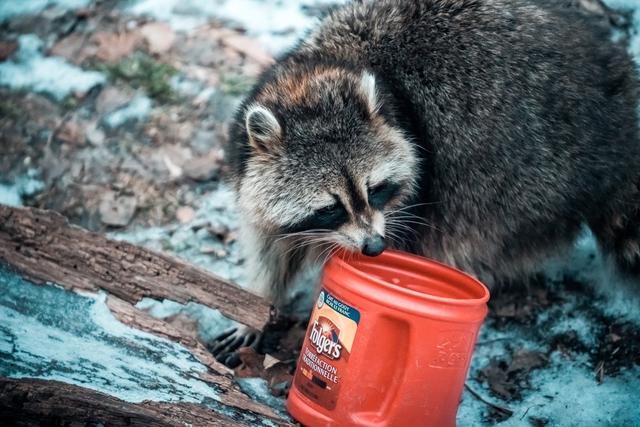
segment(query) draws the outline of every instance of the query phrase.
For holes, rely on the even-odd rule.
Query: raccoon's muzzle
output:
[[[376,234],[366,238],[365,239],[361,250],[363,254],[372,257],[380,255],[386,247],[385,239],[380,235],[376,233]]]

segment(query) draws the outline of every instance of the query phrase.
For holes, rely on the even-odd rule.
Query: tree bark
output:
[[[273,314],[270,306],[261,298],[233,284],[168,255],[158,253],[124,242],[111,240],[106,237],[69,224],[63,216],[54,212],[30,208],[16,208],[0,205],[0,259],[18,269],[24,275],[35,281],[56,283],[66,288],[94,291],[101,289],[131,304],[135,304],[144,297],[167,299],[182,303],[197,302],[221,311],[224,315],[241,323],[260,330],[268,323]]]
[[[81,387],[56,381],[29,379],[12,379],[0,377],[0,421],[5,425],[37,426],[44,425],[94,425],[117,426],[122,425],[146,427],[186,426],[255,426],[266,425],[291,426],[288,422],[245,411],[241,412],[226,411],[224,415],[212,408],[190,403],[164,403],[152,402],[130,403],[105,394]]]

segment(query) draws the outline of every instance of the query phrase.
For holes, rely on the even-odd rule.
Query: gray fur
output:
[[[344,176],[355,176],[354,181],[364,183],[372,174],[409,175],[396,198],[381,211],[403,223],[392,246],[442,260],[491,282],[519,278],[536,270],[542,260],[567,248],[585,222],[626,271],[640,273],[640,143],[637,125],[637,79],[633,64],[623,48],[614,44],[600,26],[590,24],[584,16],[546,1],[502,0],[383,0],[354,2],[330,14],[316,31],[266,72],[241,109],[231,131],[231,161],[245,226],[253,242],[247,249],[254,260],[251,269],[272,298],[280,298],[297,269],[313,256],[305,249],[293,249],[295,242],[275,237],[286,222],[296,221],[331,202],[328,193],[353,194]],[[275,115],[284,134],[266,155],[251,147],[245,125],[246,109],[257,102]],[[349,226],[365,235],[372,232],[376,210],[367,206],[357,215],[347,195]],[[363,72],[374,77],[377,102],[372,109],[370,85]],[[327,238],[355,249],[335,230]],[[400,206],[418,205],[395,214]]]

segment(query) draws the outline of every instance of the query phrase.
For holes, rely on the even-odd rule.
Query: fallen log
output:
[[[272,316],[271,307],[261,298],[235,285],[173,257],[155,252],[124,242],[112,240],[104,236],[69,224],[63,216],[55,212],[29,208],[17,208],[0,205],[0,260],[20,270],[22,274],[37,282],[52,282],[69,289],[94,291],[103,290],[133,305],[145,297],[171,300],[182,303],[196,302],[218,310],[227,317],[256,329],[263,329]]]
[[[123,425],[147,427],[182,426],[188,425],[199,426],[249,426],[272,425],[285,426],[292,425],[285,421],[265,418],[250,412],[227,412],[223,414],[210,407],[188,403],[165,403],[144,401],[140,403],[130,403],[109,395],[78,386],[57,381],[29,379],[13,379],[0,377],[0,420],[6,425],[38,426],[43,425],[103,425],[110,426]],[[215,407],[215,401],[210,404]]]
[[[106,291],[107,295],[100,298],[90,296],[89,301],[102,301],[117,320],[131,327],[178,343],[207,369],[183,372],[180,366],[169,366],[184,378],[198,378],[208,390],[215,390],[218,414],[236,413],[281,424],[283,420],[274,409],[250,399],[231,379],[231,371],[215,359],[198,339],[162,320],[153,317],[132,305],[144,297],[167,298],[183,303],[193,301],[218,309],[227,316],[258,328],[268,322],[271,314],[269,306],[258,297],[179,260],[126,243],[115,241],[70,225],[60,214],[34,209],[0,206],[0,267],[5,263],[2,297],[0,301],[0,317],[4,314],[7,321],[17,314],[14,308],[31,301],[38,313],[48,307],[60,317],[52,324],[43,324],[27,312],[20,311],[25,320],[6,327],[3,346],[11,348],[4,365],[0,362],[0,376],[29,376],[40,369],[47,370],[47,357],[40,358],[38,348],[27,348],[20,338],[33,333],[33,324],[28,331],[21,326],[34,319],[45,337],[72,332],[75,319],[64,314],[64,307],[50,300],[53,288],[35,286],[19,276],[38,282],[50,282],[72,291]],[[83,366],[68,365],[55,372],[67,372],[62,376],[75,383],[81,376],[81,384],[98,384],[97,389],[106,391],[99,386],[101,380],[96,378],[97,371],[102,381],[110,381],[104,361],[85,354],[83,364],[89,363],[96,372],[87,377]],[[149,353],[149,364],[163,364],[165,356],[181,359],[179,354],[172,354],[172,349],[154,341],[133,342],[130,338],[116,337],[104,343],[124,348],[113,347],[116,353],[127,354],[146,345],[153,345],[161,360]],[[145,407],[160,407],[181,417],[185,406],[157,402],[147,403]],[[17,366],[22,354],[34,357],[34,366]],[[136,370],[127,370],[125,380],[138,383]],[[81,330],[97,326],[94,319],[81,324]],[[197,425],[227,425],[201,419]],[[183,398],[177,388],[170,400]],[[142,424],[161,425],[165,420],[147,422]],[[99,337],[112,335],[110,331],[98,332]],[[66,292],[58,288],[57,295]],[[76,413],[69,413],[72,420]],[[90,311],[79,316],[84,318]],[[153,396],[145,391],[144,395]]]

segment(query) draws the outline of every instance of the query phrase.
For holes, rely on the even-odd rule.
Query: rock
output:
[[[88,125],[85,130],[85,136],[88,142],[93,145],[98,146],[102,145],[106,139],[103,131],[97,127],[97,125],[95,122]]]
[[[221,158],[214,153],[209,153],[208,155],[192,159],[186,162],[183,167],[184,174],[191,179],[202,182],[211,180],[216,177],[220,169]]]
[[[178,221],[182,224],[184,224],[188,223],[193,220],[194,216],[195,218],[195,213],[194,209],[188,206],[183,206],[179,208],[178,208],[176,212],[176,217]]]
[[[182,168],[174,163],[169,156],[165,155],[164,154],[162,158],[164,163],[172,178],[178,178],[182,176],[183,172]]]
[[[131,91],[123,90],[114,86],[108,86],[102,90],[97,98],[95,106],[96,112],[101,115],[103,115],[114,111],[130,102],[134,98],[134,93]]]
[[[128,225],[133,217],[137,208],[137,198],[134,196],[117,195],[114,191],[108,191],[102,198],[99,207],[100,220],[106,225],[122,227]]]

